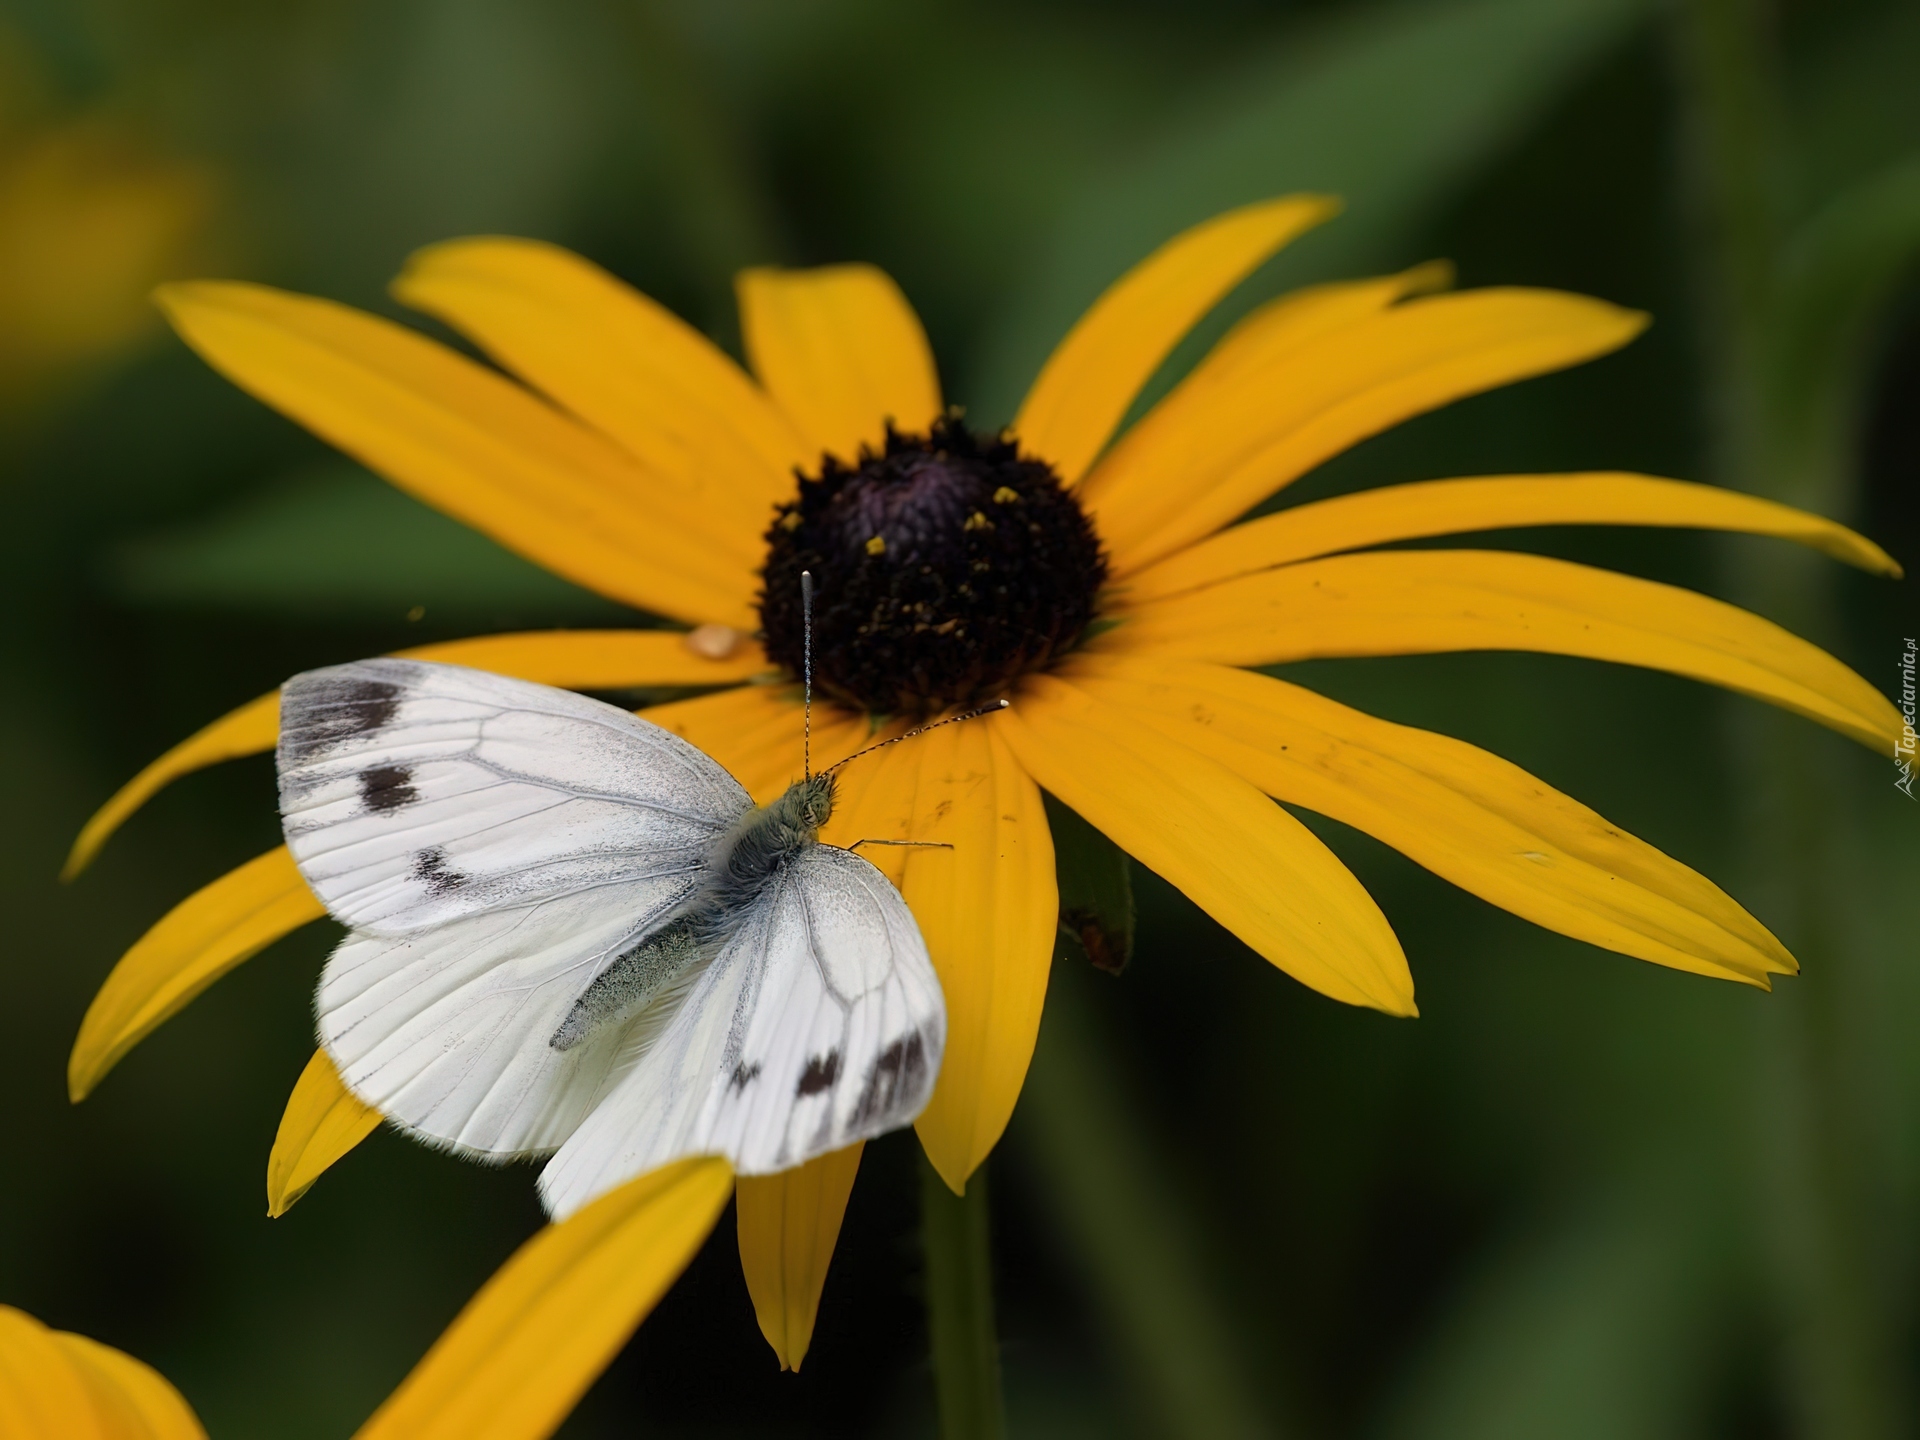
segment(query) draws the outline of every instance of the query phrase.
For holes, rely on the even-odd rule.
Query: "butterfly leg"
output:
[[[934,848],[955,848],[950,842],[932,842],[867,838],[855,842],[847,848],[851,851],[857,851],[861,845],[870,844],[892,846]]]

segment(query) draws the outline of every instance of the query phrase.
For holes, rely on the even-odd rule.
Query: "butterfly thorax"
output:
[[[819,830],[832,815],[835,798],[835,777],[823,773],[795,783],[773,803],[747,811],[716,844],[705,892],[695,905],[715,928],[729,928],[728,921],[754,902],[768,882],[803,851],[817,842]]]
[[[773,804],[748,809],[715,843],[703,884],[671,922],[614,959],[581,994],[549,1042],[557,1050],[567,1051],[613,1024],[624,1022],[711,954],[731,935],[770,882],[816,840],[834,807],[835,781],[831,775],[820,775],[795,783]]]

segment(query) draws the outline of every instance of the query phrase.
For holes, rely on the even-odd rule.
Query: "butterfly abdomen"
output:
[[[701,958],[703,945],[694,925],[681,919],[619,956],[596,977],[570,1010],[549,1041],[551,1048],[564,1053],[614,1022],[630,1019],[692,963]]]

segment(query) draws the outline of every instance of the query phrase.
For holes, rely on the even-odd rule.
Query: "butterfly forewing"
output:
[[[471,915],[607,886],[652,882],[661,896],[690,889],[715,837],[751,805],[745,791],[712,759],[669,732],[598,701],[499,675],[426,662],[385,659],[305,673],[284,686],[279,761],[281,805],[287,841],[303,875],[336,918],[368,934],[398,935]]]
[[[689,1154],[724,1154],[741,1174],[772,1173],[906,1124],[925,1106],[946,1038],[943,999],[923,942],[902,898],[873,866],[847,851],[814,845],[771,882],[665,1026],[549,1163],[540,1182],[551,1212],[561,1217],[627,1179]]]

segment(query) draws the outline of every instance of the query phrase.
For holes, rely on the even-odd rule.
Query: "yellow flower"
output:
[[[420,498],[567,578],[688,629],[492,636],[413,652],[581,689],[655,685],[728,687],[644,712],[714,754],[763,802],[794,778],[801,750],[788,572],[812,563],[822,590],[818,663],[831,704],[815,719],[814,756],[829,763],[916,714],[1003,692],[1012,709],[884,751],[851,775],[828,837],[946,841],[954,848],[879,852],[924,930],[950,1007],[947,1058],[919,1133],[932,1163],[957,1190],[998,1140],[1019,1093],[1037,1032],[1056,929],[1055,863],[1040,796],[1049,790],[1288,974],[1336,999],[1410,1016],[1414,986],[1393,931],[1361,884],[1277,799],[1345,821],[1485,899],[1558,932],[1663,965],[1763,986],[1795,963],[1774,936],[1711,882],[1509,763],[1467,744],[1364,715],[1257,669],[1308,658],[1506,648],[1586,656],[1687,674],[1785,707],[1874,746],[1891,743],[1899,715],[1852,670],[1764,620],[1693,592],[1535,555],[1462,549],[1378,550],[1393,541],[1547,523],[1674,525],[1774,534],[1884,575],[1898,568],[1872,543],[1826,520],[1729,491],[1624,473],[1481,477],[1392,486],[1234,521],[1325,459],[1413,414],[1615,350],[1643,328],[1643,316],[1579,295],[1507,287],[1446,294],[1440,267],[1292,293],[1252,313],[1138,423],[1115,435],[1140,389],[1194,324],[1277,248],[1333,212],[1326,199],[1296,196],[1227,213],[1174,239],[1108,290],[1051,355],[1002,444],[950,422],[921,326],[892,281],[870,266],[744,273],[738,291],[750,373],[656,304],[563,249],[505,238],[449,242],[413,257],[394,293],[470,338],[519,383],[400,326],[327,302],[242,283],[169,286],[161,300],[182,337],[228,377]],[[143,1035],[232,966],[321,910],[276,850],[186,900],[136,945],[100,991],[75,1047],[69,1081],[77,1099]],[[847,1188],[778,1178],[742,1183],[743,1256],[770,1340],[797,1364]],[[194,768],[273,745],[277,711],[270,695],[210,726],[150,766],[102,809],[76,843],[70,874],[156,789]],[[372,1125],[319,1061],[288,1110],[279,1205]]]
[[[163,1376],[138,1360],[87,1337],[50,1329],[22,1311],[0,1304],[0,1434],[11,1440],[206,1440],[205,1432],[187,1403]]]

